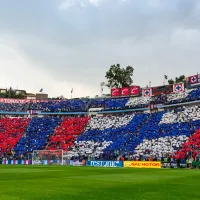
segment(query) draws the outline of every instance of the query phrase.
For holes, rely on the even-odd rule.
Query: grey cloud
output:
[[[146,84],[150,78],[157,84],[162,82],[163,73],[167,73],[171,76],[180,73],[192,73],[197,70],[199,61],[199,48],[194,44],[198,42],[200,26],[200,5],[198,0],[164,0],[157,6],[150,3],[153,1],[127,1],[123,3],[115,0],[103,1],[99,3],[100,7],[96,7],[88,3],[85,7],[77,5],[67,9],[60,10],[59,6],[63,1],[46,0],[26,1],[17,1],[2,2],[0,8],[0,17],[1,33],[12,35],[18,43],[18,50],[30,59],[39,69],[42,68],[54,79],[58,81],[66,80],[72,82],[84,83],[90,85],[98,86],[100,81],[104,79],[105,72],[111,64],[120,63],[124,66],[129,64],[135,66],[135,81],[139,84]],[[192,63],[193,68],[188,68],[189,63]],[[189,30],[193,29],[195,34]],[[194,40],[189,35],[193,35]]]

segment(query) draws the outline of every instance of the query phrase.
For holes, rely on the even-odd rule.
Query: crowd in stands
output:
[[[95,156],[95,159],[101,158],[108,159],[112,159],[121,154],[125,152],[129,152],[134,149],[134,142],[136,138],[135,134],[137,135],[140,125],[148,118],[148,114],[133,114],[127,115],[106,117],[98,118],[92,118],[89,122],[84,133],[78,137],[76,145],[73,149],[75,155],[77,155],[81,145],[82,153],[83,155],[83,146],[85,146],[85,156],[90,156]],[[90,152],[94,152],[91,155]],[[72,154],[72,152],[69,153]]]
[[[14,149],[15,155],[16,156],[24,155],[30,153],[34,151],[32,150],[41,150],[45,148],[49,138],[54,132],[54,130],[58,125],[61,121],[61,118],[57,117],[43,117],[41,118],[32,118],[29,125],[25,131],[23,136],[21,138],[17,144]]]
[[[36,102],[30,103],[29,109],[32,110],[39,110],[45,112],[71,112],[71,111],[75,112],[79,111],[80,112],[86,111],[88,103],[88,100],[85,100],[78,99],[74,100],[64,100],[56,101],[52,100],[45,102]]]
[[[104,108],[105,107],[108,100],[107,98],[102,98],[98,99],[92,99],[89,106],[91,108]]]
[[[187,140],[181,147],[179,150],[180,151],[175,152],[175,156],[177,160],[179,159],[183,159],[189,157],[193,157],[191,158],[195,159],[197,155],[199,158],[200,148],[200,129],[199,129],[194,133],[196,134],[191,135]]]
[[[185,90],[185,91],[178,93],[172,93],[168,95],[167,94],[167,98],[165,104],[173,104],[186,102],[186,97],[188,96],[189,92],[189,90]]]
[[[196,89],[187,90],[187,88],[185,91],[178,93],[171,94],[167,95],[167,100],[165,104],[174,104],[188,102],[193,101],[200,100],[200,88],[196,88]]]
[[[200,107],[196,105],[192,106],[188,106],[177,112],[171,111],[164,111],[151,114],[145,113],[140,113],[129,115],[116,116],[97,118],[90,119],[84,133],[79,136],[75,145],[70,152],[71,156],[83,155],[86,157],[91,157],[94,159],[116,159],[119,155],[128,156],[132,156],[133,158],[140,157],[147,157],[152,156],[160,159],[164,156],[174,156],[175,154],[192,134],[200,127]]]
[[[153,102],[155,104],[162,104],[164,105],[181,103],[193,101],[200,100],[200,87],[195,89],[187,90],[183,91],[185,92],[157,95],[159,96],[145,97],[142,96],[138,97],[110,98],[90,99],[92,100],[86,99],[82,99],[60,100],[54,100],[34,102],[24,103],[0,103],[0,112],[26,112],[29,110],[35,110],[45,112],[86,112],[90,108],[102,108],[106,110],[117,110],[126,109],[133,108],[131,109],[138,108],[148,108],[150,102]]]
[[[35,117],[31,119],[27,118],[2,118],[0,121],[0,156],[7,154],[11,154],[16,158],[30,153],[34,150],[40,150],[44,149],[51,150],[63,149],[65,151],[69,151],[67,155],[71,158],[102,159],[108,160],[123,157],[126,159],[135,158],[145,159],[151,156],[156,159],[160,159],[165,156],[173,157],[179,159],[187,156],[189,148],[195,157],[198,153],[195,148],[200,148],[199,130],[200,126],[200,104],[183,106],[170,110],[165,110],[153,112],[136,112],[128,114],[109,115],[100,117],[56,117]],[[125,104],[136,105],[132,99],[117,100],[116,107],[113,105],[114,99],[110,99],[105,105],[112,106],[108,108],[119,108]],[[193,89],[192,94],[188,93],[186,98],[195,94],[199,91]],[[165,97],[155,97],[154,101],[162,101]],[[142,100],[137,100],[142,103]]]
[[[30,120],[29,118],[4,118],[0,119],[0,156],[4,155],[4,156],[9,154],[10,156],[15,146],[22,136],[28,125]]]
[[[47,145],[46,149],[51,150],[64,149],[62,150],[67,151],[70,146],[72,146],[72,145],[79,135],[83,132],[85,127],[88,122],[89,118],[87,117],[66,117],[68,118],[63,118],[62,122],[57,126],[55,130],[53,135],[50,136],[49,141]]]
[[[105,106],[105,109],[109,110],[112,109],[112,110],[115,109],[121,109],[125,108],[126,103],[128,102],[128,98],[114,99],[110,98],[110,100],[109,98]]]
[[[137,108],[146,108],[148,107],[150,102],[152,102],[155,104],[161,104],[165,105],[181,103],[193,101],[198,100],[200,100],[200,88],[195,88],[197,89],[186,90],[182,92],[178,93],[164,94],[156,96],[148,97],[142,97],[144,96],[127,98],[117,99],[118,98],[110,99],[93,99],[90,106],[92,108],[97,108],[114,109],[118,109]]]
[[[28,104],[26,103],[0,103],[0,112],[26,112],[28,109]]]
[[[131,97],[127,103],[126,102],[126,107],[131,108],[143,108],[148,107],[149,103],[151,98],[149,97],[132,97],[132,99]]]

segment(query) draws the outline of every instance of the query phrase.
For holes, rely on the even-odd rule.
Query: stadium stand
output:
[[[165,105],[176,104],[186,102],[190,102],[200,100],[200,87],[195,89],[186,90],[183,92],[176,93],[157,95],[159,96],[145,97],[141,96],[139,97],[135,97],[113,98],[91,99],[92,100],[86,99],[60,100],[51,100],[36,102],[33,101],[29,103],[4,103],[0,102],[0,112],[26,112],[29,110],[35,110],[45,112],[84,112],[88,110],[88,108],[103,108],[106,110],[119,110],[133,108],[147,108],[152,101],[155,104],[161,104]]]
[[[195,101],[200,99],[200,88],[195,88],[197,89],[193,89],[187,90],[187,89],[183,92],[178,93],[174,93],[167,95],[167,100],[165,104],[174,104],[186,102]]]
[[[39,150],[44,149],[48,141],[49,136],[53,134],[55,129],[61,121],[61,118],[57,117],[45,117],[41,118],[32,118],[29,125],[24,134],[21,138],[17,144],[14,149],[15,153],[15,156],[24,155],[28,153],[30,153],[34,150]]]
[[[0,155],[1,157],[4,153],[4,156],[11,153],[15,146],[22,136],[29,123],[30,119],[28,118],[4,118],[0,119]]]
[[[162,94],[157,96],[145,97],[141,96],[135,97],[87,99],[36,101],[31,101],[27,103],[19,103],[19,101],[7,103],[0,102],[0,112],[23,112],[34,111],[42,111],[42,117],[24,118],[2,118],[0,121],[0,156],[6,154],[11,154],[18,158],[23,155],[30,153],[34,150],[43,150],[41,149],[54,150],[62,149],[69,152],[66,154],[71,158],[83,158],[102,159],[106,160],[111,159],[118,159],[123,156],[126,159],[146,159],[152,156],[156,159],[168,156],[178,159],[186,158],[189,149],[193,156],[197,155],[197,148],[200,148],[199,140],[200,116],[200,104],[195,101],[200,100],[200,88],[194,89],[186,89],[182,92],[167,94]],[[81,116],[81,112],[85,112],[91,108],[104,108],[96,113],[102,115],[90,118],[85,116]],[[62,113],[67,113],[75,111],[78,117],[71,117],[63,117]],[[162,106],[157,109],[151,108],[151,103]],[[56,114],[55,117],[48,116],[50,112],[51,115]],[[60,113],[60,117],[56,116]]]
[[[106,105],[107,99],[103,98],[101,99],[92,99],[90,104],[90,108],[104,108]]]
[[[88,122],[89,118],[87,117],[66,117],[68,118],[63,118],[63,120],[56,128],[53,135],[50,136],[49,141],[45,149],[52,150],[62,149],[66,151],[73,143],[76,139],[83,131],[85,127],[85,126]]]
[[[127,102],[130,99],[128,98],[103,98],[101,99],[92,99],[91,102],[90,106],[88,107],[93,108],[103,108],[107,110],[112,110],[121,109],[125,108],[125,106]]]
[[[83,100],[77,99],[75,100],[64,100],[56,101],[52,100],[41,102],[34,102],[30,103],[30,105],[29,109],[32,110],[39,110],[45,112],[68,112],[72,111],[77,112],[77,111],[81,112],[82,111],[86,111],[87,106],[88,104],[88,100]]]
[[[145,97],[134,97],[130,98],[126,104],[126,107],[131,108],[144,108],[148,107],[149,103],[151,98],[149,97],[143,98]]]
[[[92,118],[89,122],[83,134],[78,137],[75,145],[70,152],[71,156],[83,155],[87,157],[90,156],[96,159],[111,159],[116,158],[121,155],[126,156],[132,155],[134,157],[147,157],[152,156],[160,159],[164,156],[173,155],[179,150],[184,143],[200,126],[200,110],[199,106],[191,106],[185,107],[184,105],[183,110],[178,112],[170,111],[157,112],[152,114],[145,113],[119,116],[114,116],[99,118]]]
[[[182,146],[180,150],[176,152],[175,153],[176,156],[175,156],[177,160],[179,159],[183,159],[187,157],[189,154],[191,154],[189,155],[193,157],[194,160],[195,158],[199,153],[200,145],[200,129],[196,131],[194,135],[190,136],[187,140]]]
[[[110,159],[114,158],[124,152],[129,152],[133,149],[135,139],[137,142],[137,138],[133,136],[137,133],[138,129],[141,124],[147,119],[148,115],[146,114],[130,114],[132,115],[113,116],[109,116],[101,118],[92,118],[87,125],[86,130],[82,135],[78,137],[76,145],[71,152],[72,156],[74,151],[74,156],[80,153],[83,156],[83,144],[85,144],[85,152],[84,156],[89,156],[87,155],[93,156],[97,159],[100,157],[106,159]],[[76,152],[81,148],[81,152]],[[90,155],[91,151],[93,153]]]
[[[128,98],[122,98],[120,99],[109,99],[106,103],[105,108],[106,110],[111,109],[121,109],[125,108],[125,106],[128,100]]]
[[[27,111],[28,107],[28,103],[0,103],[0,112],[23,112]]]

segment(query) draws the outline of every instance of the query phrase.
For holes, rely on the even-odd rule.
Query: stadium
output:
[[[35,100],[0,98],[0,130],[1,182],[4,189],[1,193],[1,199],[21,199],[25,198],[36,199],[92,199],[113,199],[117,198],[124,199],[129,199],[133,197],[137,199],[181,199],[191,195],[189,187],[198,186],[199,171],[194,170],[199,168],[200,142],[200,77],[198,74],[186,78],[185,82],[155,87],[143,88],[132,86],[128,88],[111,88],[111,98],[55,100]],[[184,188],[188,191],[183,198],[180,194]],[[170,193],[166,194],[163,186],[169,187]],[[174,190],[171,184],[175,187],[182,185],[178,190]],[[191,172],[185,169],[193,169]],[[173,196],[179,194],[177,198]],[[134,189],[134,193],[130,192]]]
[[[200,76],[199,72],[200,54],[200,1],[196,0],[55,0],[26,1],[7,0],[0,3],[0,149],[0,200],[189,200],[200,200]]]

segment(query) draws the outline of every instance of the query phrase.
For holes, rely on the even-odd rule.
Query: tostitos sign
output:
[[[161,168],[161,162],[156,162],[158,161],[154,162],[152,162],[148,161],[150,162],[146,161],[148,162],[142,161],[124,161],[124,167],[139,168]]]

